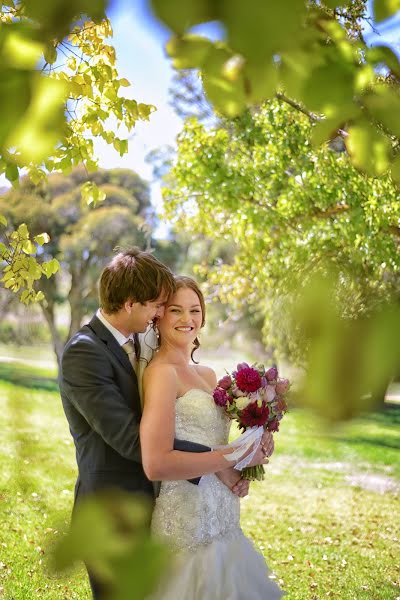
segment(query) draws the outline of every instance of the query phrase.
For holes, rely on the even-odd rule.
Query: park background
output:
[[[362,173],[351,164],[340,135],[318,150],[311,144],[312,124],[308,115],[274,98],[243,115],[222,117],[205,97],[199,78],[192,70],[174,71],[162,48],[171,35],[167,27],[154,19],[146,2],[118,2],[109,7],[119,74],[134,84],[125,94],[142,103],[154,104],[158,109],[128,135],[130,152],[122,153],[120,142],[113,145],[95,139],[93,148],[100,170],[90,174],[78,164],[45,180],[20,169],[20,186],[1,190],[0,211],[15,229],[25,221],[34,236],[48,231],[51,239],[41,257],[56,257],[63,268],[35,289],[44,291],[47,301],[27,306],[1,287],[0,364],[1,429],[3,433],[1,484],[0,595],[8,599],[43,598],[90,598],[84,569],[61,575],[52,572],[48,563],[52,548],[68,526],[76,470],[73,448],[57,390],[57,362],[65,339],[96,310],[96,279],[115,244],[133,243],[152,250],[176,272],[193,274],[203,282],[210,308],[199,357],[221,375],[240,361],[277,362],[281,373],[294,381],[290,408],[276,437],[276,449],[264,482],[255,483],[242,506],[242,526],[263,554],[289,599],[317,600],[326,597],[385,600],[400,597],[398,562],[399,424],[399,386],[396,366],[369,404],[352,404],[352,361],[365,339],[346,338],[348,371],[339,359],[334,387],[323,401],[302,406],[302,383],[307,367],[308,348],[296,326],[298,283],[309,267],[309,258],[340,257],[339,268],[332,276],[342,320],[370,314],[388,300],[398,302],[398,234],[389,240],[388,228],[399,221],[399,190],[387,177],[380,181],[373,173]],[[398,54],[399,15],[380,26],[372,22],[370,4],[358,32],[370,45],[386,43]],[[81,202],[81,185],[93,181],[106,198],[89,208]],[[319,288],[304,310],[308,321],[317,307],[322,315],[326,290]],[[216,41],[224,36],[223,28],[215,22],[197,27],[194,31]],[[275,201],[256,210],[241,200],[250,193],[257,201],[265,195]],[[340,345],[335,334],[328,340],[334,359]],[[292,225],[304,223],[301,235]],[[330,373],[323,369],[314,379]],[[196,197],[204,203],[196,210]],[[229,149],[233,155],[223,163]]]

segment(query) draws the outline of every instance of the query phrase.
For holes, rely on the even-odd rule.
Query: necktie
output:
[[[122,347],[127,354],[130,362],[136,373],[137,366],[140,355],[140,349],[139,342],[137,334],[134,334],[134,340],[131,339],[122,345]]]

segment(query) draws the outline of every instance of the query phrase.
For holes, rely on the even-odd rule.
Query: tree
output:
[[[48,173],[57,170],[67,175],[77,165],[83,164],[88,173],[98,169],[93,147],[93,137],[101,137],[122,156],[128,149],[127,137],[137,120],[147,120],[155,107],[140,103],[121,94],[122,89],[130,85],[128,80],[120,77],[116,68],[115,48],[106,41],[112,34],[111,26],[105,14],[106,0],[86,0],[82,1],[56,0],[50,3],[39,0],[9,0],[3,4],[0,13],[0,110],[3,117],[0,129],[0,174],[4,173],[13,185],[18,186],[19,172],[22,167],[34,184],[44,182]],[[32,240],[24,217],[14,231],[7,227],[7,219],[0,215],[0,224],[5,230],[0,252],[4,274],[2,281],[4,286],[14,292],[21,292],[21,301],[28,302],[42,299],[42,294],[36,294],[34,284],[44,275],[51,275],[58,269],[55,259],[42,264],[41,256],[50,254],[41,250],[47,242],[47,235]],[[82,187],[82,196],[86,202],[94,204],[104,198],[93,179]],[[115,134],[115,128],[121,128],[122,138]]]
[[[386,46],[367,47],[361,32],[360,20],[366,17],[366,5],[364,1],[327,0],[323,3],[300,0],[290,0],[274,4],[252,0],[245,3],[240,0],[223,0],[219,2],[196,0],[189,4],[181,0],[152,0],[152,5],[158,17],[169,26],[174,35],[166,47],[176,69],[199,69],[206,95],[218,112],[230,117],[238,116],[248,107],[276,96],[309,115],[317,124],[314,135],[315,142],[319,144],[340,133],[344,137],[353,165],[371,175],[382,176],[388,172],[395,181],[400,182],[400,131],[397,117],[400,107],[400,66],[396,55]],[[226,41],[213,42],[207,38],[190,33],[190,29],[200,23],[216,20],[222,24],[226,32]],[[394,14],[399,7],[398,3],[385,0],[375,0],[373,4],[375,19],[379,23]],[[389,75],[382,77],[382,70]]]
[[[84,167],[74,169],[68,177],[57,174],[50,175],[47,181],[36,185],[27,177],[23,178],[18,189],[9,191],[0,200],[0,209],[12,225],[17,224],[24,220],[28,221],[33,235],[45,229],[50,233],[50,240],[43,250],[42,258],[55,257],[61,263],[62,271],[53,277],[38,281],[34,289],[42,292],[45,297],[40,306],[50,330],[56,355],[58,360],[66,340],[80,327],[82,318],[97,307],[96,284],[101,270],[117,245],[138,245],[147,248],[151,241],[151,228],[152,214],[147,184],[134,172],[122,169],[99,170],[90,177],[89,183],[95,182],[101,192],[106,194],[106,199],[93,209],[82,203],[80,189],[88,179]],[[70,310],[70,320],[65,337],[56,324],[56,306],[66,301]]]
[[[200,261],[199,270],[218,291],[220,298],[238,311],[249,305],[264,317],[265,341],[304,365],[307,361],[310,337],[306,336],[297,312],[297,322],[287,318],[289,309],[314,276],[332,277],[335,283],[334,295],[342,322],[350,323],[373,315],[378,308],[399,299],[400,200],[397,186],[389,179],[369,177],[356,170],[346,154],[327,145],[315,148],[312,143],[315,127],[306,116],[282,101],[273,101],[212,129],[190,118],[178,139],[178,154],[173,167],[167,178],[164,193],[167,216],[178,230],[187,230],[214,240],[230,240],[236,247],[228,259],[210,262],[206,256]]]

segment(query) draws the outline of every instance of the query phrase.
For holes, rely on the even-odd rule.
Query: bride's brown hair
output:
[[[178,275],[174,277],[176,288],[176,290],[183,289],[190,289],[195,292],[199,299],[200,304],[202,313],[202,320],[201,327],[204,327],[205,323],[205,316],[206,310],[204,297],[196,281],[190,277]],[[191,358],[194,363],[198,364],[193,357],[194,352],[200,347],[200,342],[197,336],[193,342],[194,347],[191,353]]]

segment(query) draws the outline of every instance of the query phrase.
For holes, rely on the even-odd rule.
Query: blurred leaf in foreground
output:
[[[155,588],[169,563],[168,550],[149,535],[152,506],[150,502],[119,490],[107,490],[83,501],[76,508],[69,532],[64,536],[53,553],[54,568],[58,571],[68,568],[78,561],[84,561],[88,568],[106,587],[110,600],[132,600],[146,598]]]
[[[396,306],[385,305],[367,316],[351,319],[345,319],[339,316],[335,302],[335,292],[334,279],[322,279],[316,279],[305,291],[296,309],[296,314],[309,345],[307,373],[301,394],[302,402],[323,417],[333,421],[347,420],[365,411],[370,410],[380,401],[389,382],[400,370],[400,309]]]

